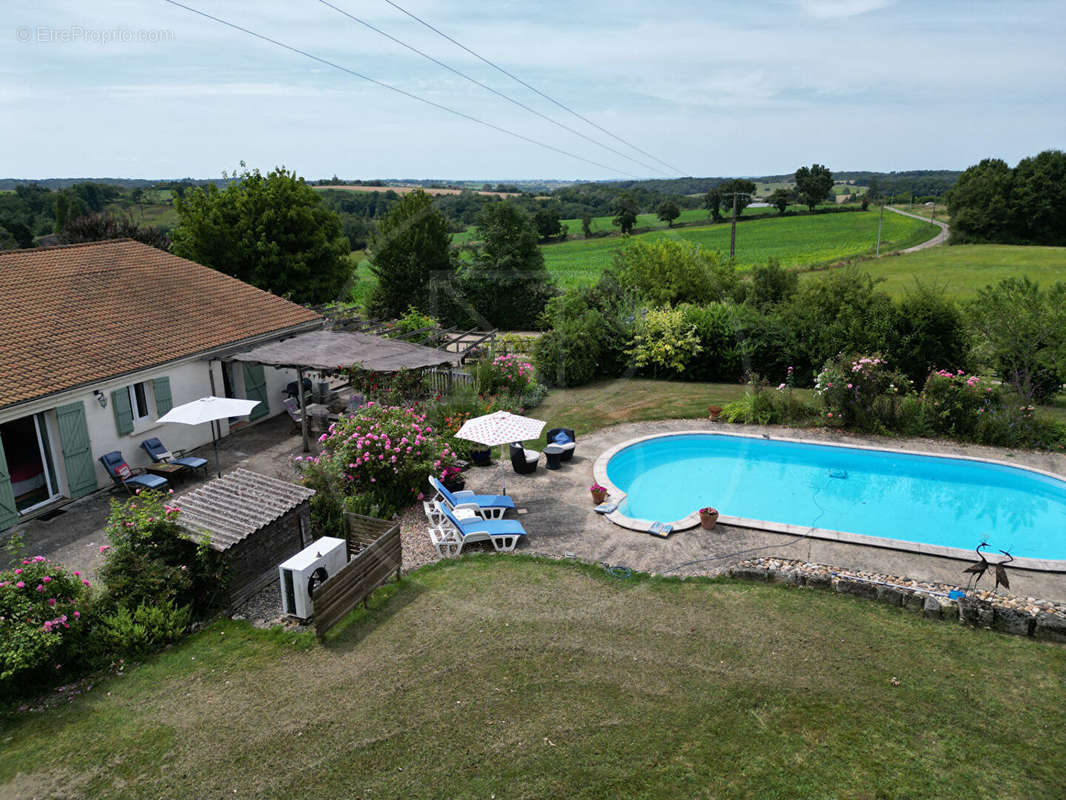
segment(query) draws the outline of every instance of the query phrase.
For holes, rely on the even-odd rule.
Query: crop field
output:
[[[795,267],[820,265],[872,252],[876,244],[878,215],[871,211],[848,213],[761,219],[745,222],[737,227],[736,263],[740,267],[747,267],[775,257],[785,266]],[[613,254],[624,244],[620,236],[600,239],[570,241],[543,247],[546,265],[563,288],[592,284],[612,262]],[[917,244],[934,236],[938,229],[929,223],[897,215],[885,216],[881,249],[895,250]],[[730,224],[720,223],[715,225],[682,228],[674,231],[658,231],[644,235],[655,237],[669,236],[695,242],[707,249],[729,254]]]
[[[673,222],[673,227],[709,224],[709,212],[703,208],[681,210],[681,216]],[[595,216],[590,219],[590,228],[593,234],[618,236],[619,230],[612,222],[614,215]],[[659,220],[655,213],[646,213],[638,215],[635,231],[639,234],[653,230],[668,230],[667,224]],[[769,217],[778,216],[777,210],[772,207],[747,207],[737,216],[746,219],[758,217]],[[582,219],[561,219],[562,224],[568,228],[568,241],[583,240]],[[457,245],[474,240],[476,236],[476,227],[472,226],[466,230],[453,235],[452,243]],[[793,205],[788,207],[789,212],[807,213],[807,206]],[[731,210],[724,207],[722,213],[727,220],[730,216]],[[817,208],[831,207],[835,204],[828,204]]]
[[[173,205],[166,203],[143,203],[135,204],[125,202],[108,204],[106,211],[123,216],[129,215],[138,224],[165,228],[169,229],[175,227],[179,221],[178,212]]]
[[[979,289],[1008,277],[1027,277],[1041,285],[1066,280],[1066,247],[1011,246],[1007,245],[958,245],[937,247],[914,253],[872,260],[863,264],[862,268],[876,278],[882,279],[881,289],[894,296],[899,296],[915,286],[915,280],[931,285],[943,287],[948,296],[960,299],[972,298]],[[816,272],[801,275],[801,280],[815,280],[826,273]]]

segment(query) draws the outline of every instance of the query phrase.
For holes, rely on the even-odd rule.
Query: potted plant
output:
[[[715,527],[719,514],[718,510],[712,507],[706,507],[699,509],[700,521],[702,529],[710,530]]]
[[[594,505],[599,505],[605,502],[606,496],[608,491],[606,487],[602,486],[597,483],[593,483],[590,487],[590,490]]]
[[[465,487],[465,481],[459,468],[455,467],[449,467],[444,470],[444,475],[441,482],[450,492],[462,491]]]
[[[710,420],[717,421],[723,410],[722,406],[715,405],[711,405],[707,407],[709,415]]]

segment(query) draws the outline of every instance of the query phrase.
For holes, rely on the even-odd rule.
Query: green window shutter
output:
[[[117,431],[119,435],[126,435],[133,432],[134,428],[132,410],[128,390],[125,386],[124,388],[111,392],[111,399],[116,425]]]
[[[18,519],[18,515],[7,465],[2,439],[0,439],[0,530],[4,530],[14,525]]]
[[[169,412],[173,406],[169,377],[152,379],[157,418],[162,416]]]
[[[55,409],[66,472],[69,496],[73,499],[86,495],[98,488],[90,441],[83,404],[78,402]],[[128,395],[122,390],[125,395],[127,410],[129,406]]]
[[[269,406],[264,369],[262,364],[244,362],[244,375],[245,397],[251,400],[259,400],[260,404],[254,408],[249,416],[249,421],[254,421],[269,414]]]

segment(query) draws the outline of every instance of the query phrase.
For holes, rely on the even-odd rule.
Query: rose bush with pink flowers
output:
[[[0,572],[0,695],[31,685],[42,685],[70,673],[76,666],[86,635],[85,617],[89,599],[89,581],[78,572],[70,572],[40,556],[16,560],[13,568]]]
[[[321,495],[312,504],[317,532],[326,533],[323,526],[335,531],[343,508],[388,517],[411,504],[428,488],[426,481],[428,474],[446,480],[459,473],[458,458],[446,433],[435,428],[423,413],[412,407],[386,406],[370,403],[353,416],[334,423],[318,440],[323,449],[319,456],[297,462],[305,483]]]
[[[855,427],[867,431],[883,431],[892,429],[898,416],[900,403],[911,387],[909,379],[899,371],[891,368],[881,354],[867,355],[842,355],[827,361],[816,379],[815,392],[822,400],[826,425]]]

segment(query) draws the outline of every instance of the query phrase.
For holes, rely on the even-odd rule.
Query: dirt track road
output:
[[[949,233],[949,228],[947,224],[942,222],[917,215],[886,206],[887,210],[905,216],[929,222],[939,227],[940,231],[935,237],[920,244],[898,251],[896,252],[905,254],[919,251],[944,244],[947,240]]]

